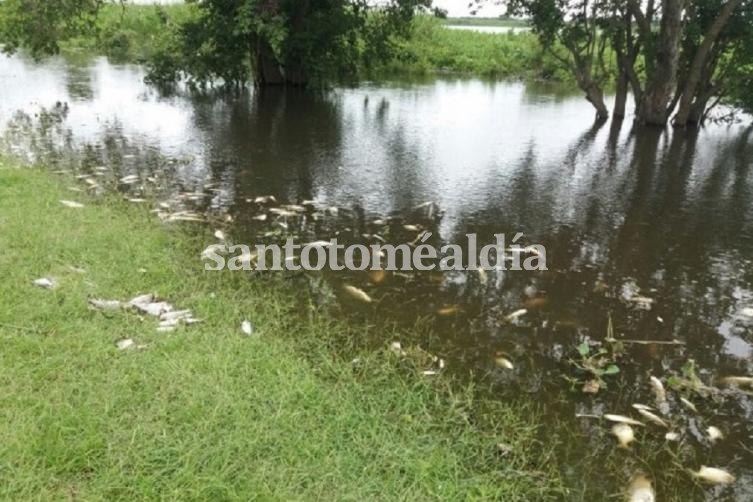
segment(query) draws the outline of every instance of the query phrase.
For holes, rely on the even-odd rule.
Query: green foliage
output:
[[[93,29],[96,13],[105,0],[69,0],[63,1],[37,0],[2,0],[0,4],[0,41],[3,45],[3,52],[11,53],[21,48],[27,49],[34,57],[57,53],[61,41]]]

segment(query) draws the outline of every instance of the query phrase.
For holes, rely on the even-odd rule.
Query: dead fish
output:
[[[165,302],[155,302],[151,303],[136,304],[132,306],[146,314],[158,317],[165,313],[169,312],[174,308],[169,303]]]
[[[452,305],[450,306],[446,306],[441,308],[437,310],[436,314],[440,316],[446,317],[456,315],[462,311],[462,307],[458,305]]]
[[[147,201],[146,199],[140,198],[128,198],[127,200],[132,203],[146,203]]]
[[[122,303],[117,300],[105,300],[92,298],[88,300],[89,306],[93,308],[98,310],[109,311],[114,311],[118,310],[122,307]]]
[[[705,482],[712,484],[730,484],[735,481],[735,477],[731,474],[723,469],[705,466],[701,466],[700,470],[693,473],[694,476]]]
[[[253,326],[248,320],[244,320],[241,324],[241,330],[245,335],[250,336],[253,334],[254,330]]]
[[[740,386],[749,386],[753,385],[753,377],[749,376],[729,376],[721,379],[721,383],[725,385]]]
[[[649,406],[642,404],[634,403],[636,404],[632,404],[632,407],[637,410],[651,411],[654,409]]]
[[[369,273],[369,280],[374,284],[378,285],[382,283],[386,280],[387,276],[387,272],[383,270],[370,270]]]
[[[354,286],[349,285],[345,285],[343,288],[346,293],[352,298],[365,303],[372,303],[372,298],[364,291]]]
[[[154,295],[152,294],[145,294],[136,297],[131,300],[130,299],[129,305],[132,306],[139,304],[145,304],[152,303],[154,300]]]
[[[613,414],[604,414],[603,417],[607,420],[613,422],[631,425],[642,426],[646,426],[641,422],[636,420],[625,416]]]
[[[699,413],[696,407],[692,402],[687,399],[683,397],[680,397],[680,400],[683,405],[691,411],[695,413]]]
[[[666,392],[662,382],[658,378],[654,376],[650,376],[650,384],[658,402],[666,402]]]
[[[138,175],[129,175],[124,177],[119,180],[121,184],[129,185],[138,182],[140,179]]]
[[[254,199],[254,203],[263,205],[273,203],[277,204],[277,201],[275,197],[271,195],[266,195],[268,196],[259,196]]]
[[[435,370],[426,370],[422,372],[422,375],[427,376],[433,376],[438,374],[439,373]]]
[[[301,213],[306,211],[305,207],[301,205],[300,205],[289,204],[281,206],[281,207],[290,211],[297,212]]]
[[[420,231],[420,228],[418,226],[414,225],[403,225],[403,229],[410,232],[416,232]]]
[[[261,214],[254,216],[252,219],[256,221],[263,222],[267,220],[268,216],[267,214]]]
[[[120,350],[124,350],[136,348],[136,344],[134,340],[130,339],[121,339],[116,342],[116,347]]]
[[[708,436],[711,443],[714,443],[719,440],[723,439],[723,434],[720,429],[714,426],[709,426],[706,430]]]
[[[178,311],[174,311],[166,312],[160,315],[160,318],[163,322],[178,321],[184,320],[192,317],[192,313],[191,310],[180,310]]]
[[[508,358],[503,356],[504,355],[496,355],[494,359],[495,365],[498,367],[510,370],[514,370],[514,366],[513,364]]]
[[[656,497],[655,492],[650,481],[646,476],[640,474],[633,477],[633,478],[628,489],[628,502],[656,502]]]
[[[57,282],[53,279],[49,278],[41,278],[33,281],[33,284],[38,287],[46,289],[51,289],[55,287]]]
[[[483,267],[479,267],[477,270],[479,278],[479,282],[483,285],[487,284],[488,280],[488,275],[486,271]]]
[[[680,434],[676,432],[667,432],[665,435],[665,439],[668,441],[676,441],[680,439]]]
[[[667,422],[657,415],[649,411],[641,409],[637,409],[638,413],[642,415],[643,417],[657,425],[667,428],[669,428]]]
[[[175,330],[176,328],[176,326],[172,325],[166,325],[164,326],[158,326],[157,328],[157,332],[171,332]]]
[[[167,220],[173,222],[205,222],[204,218],[198,215],[188,214],[173,214],[168,217]]]
[[[320,241],[315,241],[304,245],[304,247],[308,246],[313,247],[328,247],[332,245],[332,241],[318,240]]]
[[[394,353],[398,355],[402,356],[406,355],[405,351],[403,351],[401,344],[399,341],[395,341],[390,344],[390,350]]]
[[[225,241],[226,239],[225,233],[221,230],[216,230],[214,233],[214,237],[221,241]]]
[[[616,437],[619,443],[619,446],[623,448],[629,448],[629,444],[634,441],[635,437],[633,428],[629,425],[624,423],[616,423],[612,428],[612,432]]]
[[[78,202],[67,200],[60,200],[60,203],[69,208],[83,208],[86,207],[82,204]]]
[[[504,319],[507,322],[512,322],[525,315],[528,313],[528,309],[519,309],[506,316]]]
[[[293,217],[298,215],[298,213],[291,211],[283,209],[277,208],[273,208],[269,209],[269,213],[275,214],[281,217]]]

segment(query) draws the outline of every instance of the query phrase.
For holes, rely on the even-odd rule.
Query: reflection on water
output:
[[[433,317],[423,344],[448,361],[448,370],[464,375],[471,371],[501,396],[528,392],[538,397],[549,423],[548,434],[565,440],[559,457],[576,499],[618,492],[637,469],[657,480],[660,499],[748,500],[753,497],[752,402],[743,390],[717,388],[718,377],[753,374],[751,358],[753,339],[753,179],[753,129],[741,125],[713,126],[692,135],[592,122],[592,109],[581,97],[552,94],[518,84],[460,80],[366,85],[317,94],[281,90],[221,97],[162,97],[141,83],[143,70],[130,66],[112,66],[100,59],[82,66],[56,59],[37,66],[20,58],[0,59],[0,80],[5,90],[0,112],[7,148],[87,170],[102,165],[120,175],[155,176],[155,185],[209,193],[201,208],[233,213],[237,225],[232,234],[247,241],[259,235],[258,207],[249,200],[270,193],[284,204],[313,200],[324,206],[350,207],[363,225],[387,215],[409,215],[414,207],[431,200],[445,213],[434,229],[441,241],[464,243],[467,232],[479,234],[479,245],[493,242],[493,234],[524,232],[526,241],[546,245],[548,272],[507,272],[395,277],[377,285],[358,275],[345,278],[379,298],[376,315],[407,324],[447,306],[458,305],[454,315]],[[666,442],[662,428],[648,426],[631,451],[617,450],[608,426],[588,416],[615,413],[631,415],[631,403],[654,404],[649,376],[661,377],[671,394],[663,414],[682,441]],[[621,371],[604,377],[597,395],[582,393],[585,374],[578,348],[585,340],[595,352],[604,347]],[[732,488],[704,488],[695,484],[681,467],[697,468],[702,464],[726,467],[739,477]],[[722,429],[726,438],[712,445],[704,431],[710,424]],[[514,362],[514,370],[496,367],[493,355],[502,351]],[[611,317],[616,339],[631,340],[618,349],[606,340]],[[678,400],[682,396],[697,404],[698,414],[689,413]],[[523,307],[528,314],[508,323],[504,316]]]

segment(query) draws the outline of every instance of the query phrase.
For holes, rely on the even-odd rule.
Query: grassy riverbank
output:
[[[529,500],[550,497],[557,481],[547,466],[545,448],[534,440],[535,426],[530,406],[484,403],[440,378],[426,378],[388,350],[372,351],[353,343],[342,349],[339,340],[358,340],[365,327],[349,326],[325,313],[300,314],[292,286],[278,275],[251,278],[241,273],[204,272],[197,252],[212,239],[209,229],[187,233],[184,228],[166,227],[144,208],[112,198],[93,200],[69,189],[71,182],[38,169],[18,169],[0,161],[0,340],[0,498],[18,500],[80,499],[87,500],[191,499],[198,500],[299,499],[482,499]],[[124,299],[154,291],[180,308],[192,309],[204,322],[168,333],[157,333],[156,322],[126,311],[104,313],[87,308],[87,297]],[[57,286],[49,291],[31,284],[40,277],[54,277]],[[127,337],[145,348],[119,351],[116,341]],[[258,336],[248,337],[239,330],[243,319],[251,320]],[[74,199],[86,206],[78,209],[62,206],[61,199]],[[384,346],[401,337],[399,333],[384,332]],[[511,451],[501,456],[495,444],[509,444]]]

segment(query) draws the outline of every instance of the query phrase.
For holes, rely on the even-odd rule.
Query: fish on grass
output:
[[[84,204],[78,202],[67,200],[60,200],[60,203],[66,207],[71,208],[77,209],[84,208]]]
[[[41,278],[33,281],[33,284],[38,287],[45,289],[51,289],[55,287],[56,286],[56,282],[54,279],[50,278]]]
[[[494,359],[495,365],[500,368],[508,369],[509,370],[513,370],[514,366],[512,362],[506,357],[502,354],[497,354]]]
[[[504,321],[509,322],[513,322],[518,319],[527,314],[529,310],[525,309],[519,309],[507,315],[504,319]]]
[[[666,402],[666,391],[663,384],[660,379],[654,376],[650,376],[650,383],[653,391],[656,397],[657,402]]]
[[[245,335],[250,336],[254,333],[254,328],[250,321],[246,320],[244,320],[241,324],[241,330]]]
[[[712,467],[702,466],[698,471],[693,473],[694,477],[704,482],[711,484],[732,484],[735,480],[735,476],[723,469]]]
[[[637,420],[622,415],[612,414],[604,414],[603,417],[607,420],[612,422],[625,424],[639,426],[645,426],[645,424]]]
[[[723,439],[724,436],[720,429],[714,426],[709,426],[706,430],[709,439],[712,444],[719,440]]]
[[[660,417],[650,411],[643,409],[637,409],[638,413],[640,414],[649,421],[657,425],[667,428],[669,428],[669,424]]]
[[[462,308],[458,305],[450,305],[442,307],[437,310],[436,314],[443,317],[453,316],[458,314],[462,312]]]
[[[116,311],[122,308],[123,304],[117,300],[106,300],[94,298],[90,298],[88,301],[88,305],[92,308],[96,310],[109,311]]]
[[[373,299],[364,291],[361,289],[351,285],[346,285],[342,287],[346,294],[355,300],[365,303],[372,303]]]

